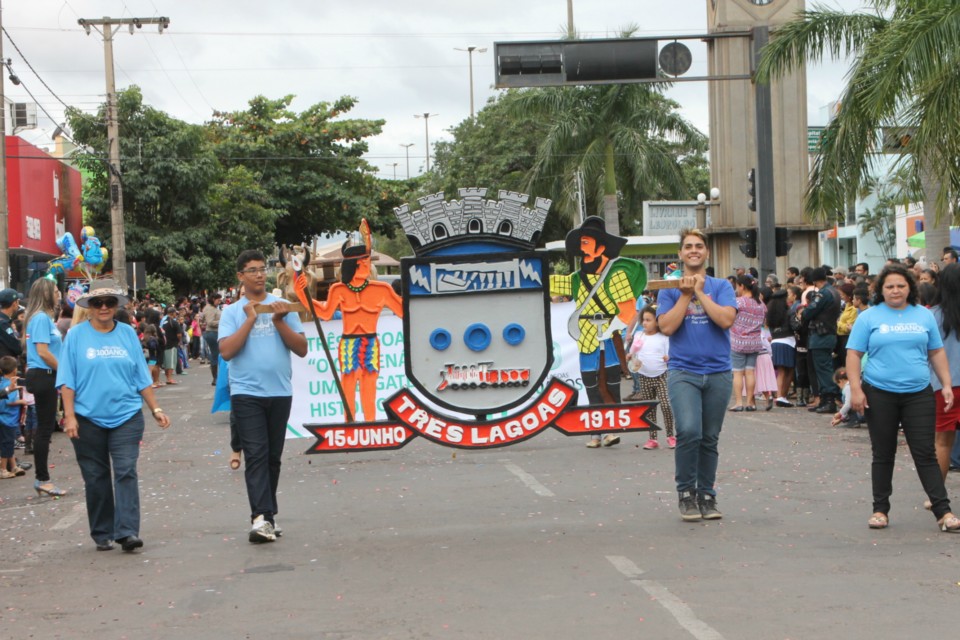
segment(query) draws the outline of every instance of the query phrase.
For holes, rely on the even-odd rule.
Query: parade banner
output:
[[[415,254],[401,259],[400,291],[375,279],[371,266],[372,234],[366,219],[343,244],[339,280],[331,284],[323,300],[314,299],[309,288],[309,252],[296,253],[285,266],[287,278],[313,324],[306,361],[297,365],[290,432],[299,436],[305,430],[317,438],[308,454],[399,449],[418,436],[447,447],[474,449],[508,446],[531,438],[551,426],[568,435],[590,435],[600,447],[600,434],[658,429],[651,419],[656,402],[621,406],[621,370],[615,338],[636,318],[636,303],[647,282],[643,263],[618,255],[627,239],[607,232],[604,219],[592,215],[566,236],[567,253],[581,261],[578,270],[568,274],[551,274],[547,253],[537,247],[552,202],[539,197],[528,207],[529,195],[499,190],[496,199],[486,199],[486,188],[459,188],[460,199],[447,199],[443,192],[419,198],[419,210],[405,204],[393,210]],[[565,309],[553,308],[552,299],[573,300]],[[571,348],[566,352],[559,336],[569,335]],[[614,446],[620,438],[606,436],[603,445]],[[555,327],[554,319],[564,319],[565,328]],[[581,395],[587,395],[587,406],[579,407]]]
[[[305,438],[315,435],[302,425],[343,425],[343,404],[337,391],[314,326],[310,323],[303,323],[308,342],[308,355],[303,358],[293,357],[293,403],[287,431],[287,438]],[[377,420],[387,420],[383,402],[398,391],[411,387],[404,370],[404,338],[401,318],[391,315],[380,317],[381,369],[377,392]],[[548,375],[581,391],[583,386],[580,378],[576,343],[566,333],[566,317],[575,310],[572,302],[551,304],[553,347],[553,365]],[[342,330],[341,320],[322,322],[329,348],[335,353]],[[587,404],[586,395],[579,392],[576,404]]]

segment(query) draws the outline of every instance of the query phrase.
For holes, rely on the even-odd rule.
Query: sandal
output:
[[[951,513],[947,513],[944,517],[937,521],[942,532],[955,533],[960,533],[960,519]]]
[[[734,412],[742,412],[746,409],[742,406],[736,406],[731,408],[727,411]]]
[[[878,512],[872,515],[868,521],[868,526],[872,529],[882,529],[887,528],[889,524],[888,515]],[[957,525],[960,530],[960,520],[958,520]]]
[[[229,465],[232,470],[238,470],[241,465],[241,452],[232,452],[231,457],[229,461]]]

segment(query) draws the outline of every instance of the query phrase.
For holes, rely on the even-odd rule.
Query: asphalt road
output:
[[[178,385],[157,392],[174,425],[164,433],[148,422],[140,463],[144,549],[140,553],[97,552],[87,532],[82,483],[69,441],[57,432],[52,449],[53,479],[71,493],[63,499],[37,498],[30,476],[0,482],[0,627],[7,638],[440,638],[497,639],[652,638],[666,640],[953,637],[957,625],[955,607],[960,595],[959,536],[939,533],[932,515],[922,509],[923,494],[905,447],[901,447],[889,530],[870,531],[869,439],[865,430],[830,428],[828,419],[789,409],[728,415],[721,439],[719,505],[726,517],[709,523],[684,523],[678,517],[671,450],[644,451],[642,434],[627,434],[616,448],[592,450],[552,430],[510,448],[471,452],[447,449],[420,438],[396,452],[302,456],[311,440],[288,440],[280,486],[282,538],[273,544],[250,545],[243,474],[227,468],[227,415],[208,413],[212,394],[207,367],[193,367]],[[951,474],[947,488],[957,498],[958,474]]]

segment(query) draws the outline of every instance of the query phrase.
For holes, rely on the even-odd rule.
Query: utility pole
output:
[[[123,26],[127,26],[131,34],[145,24],[156,24],[161,34],[170,24],[169,17],[113,19],[105,16],[103,19],[79,19],[78,24],[83,27],[88,36],[93,28],[103,36],[104,48],[107,98],[106,110],[107,132],[109,151],[108,173],[109,181],[109,196],[111,220],[111,240],[112,244],[110,248],[114,279],[122,290],[127,288],[124,220],[121,177],[119,127],[117,108],[113,55],[113,35]]]
[[[429,174],[430,168],[429,136],[429,118],[440,114],[432,114],[428,112],[421,114],[415,114],[414,118],[423,118],[425,125],[425,136],[426,158],[426,167],[425,172]]]
[[[8,226],[8,208],[6,166],[6,109],[4,95],[4,88],[3,69],[0,69],[0,108],[2,112],[0,123],[2,131],[0,138],[0,288],[6,288],[9,281],[9,249]],[[2,41],[2,36],[0,36],[0,60],[3,60]],[[2,6],[0,6],[0,29],[2,29]]]
[[[409,181],[410,176],[409,157],[409,148],[415,144],[413,143],[406,144],[401,144],[400,146],[404,147],[406,152],[406,177]]]
[[[474,51],[481,53],[488,51],[486,48],[479,48],[472,45],[465,48],[454,48],[455,50],[468,52],[469,66],[470,114],[471,119],[473,119],[475,115],[474,106],[474,93],[473,70],[472,56]]]
[[[575,34],[574,25],[573,4],[573,0],[567,0],[567,37],[569,40],[573,40]]]

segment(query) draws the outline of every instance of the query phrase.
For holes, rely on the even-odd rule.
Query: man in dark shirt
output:
[[[22,297],[15,289],[7,288],[0,291],[0,357],[8,355],[17,358],[22,354],[22,348],[20,340],[13,327],[12,319],[18,307],[18,302]]]
[[[182,338],[183,330],[177,319],[177,310],[175,306],[171,304],[166,308],[166,315],[161,322],[161,329],[164,333],[165,343],[166,347],[164,352],[163,365],[165,372],[167,384],[179,384],[173,379],[174,370],[176,369],[178,356],[178,347]]]

